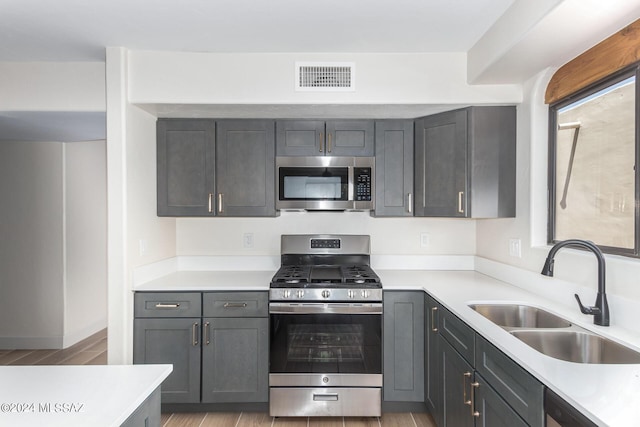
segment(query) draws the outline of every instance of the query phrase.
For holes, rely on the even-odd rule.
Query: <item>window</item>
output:
[[[639,100],[637,83],[640,68],[637,64],[630,68],[552,105],[550,110],[549,197],[549,243],[572,238],[591,240],[606,252],[635,256],[639,256],[640,193],[637,167],[639,152],[638,124]]]

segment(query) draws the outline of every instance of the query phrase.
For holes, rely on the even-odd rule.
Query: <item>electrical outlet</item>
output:
[[[253,233],[244,233],[243,236],[243,247],[246,248],[253,248],[254,244],[254,238]]]
[[[430,234],[425,232],[424,232],[420,234],[420,245],[422,248],[426,248],[429,247],[430,243]]]
[[[142,256],[146,255],[148,250],[148,243],[146,239],[139,239],[139,255]]]
[[[513,257],[521,258],[521,240],[519,239],[509,239],[509,255]]]

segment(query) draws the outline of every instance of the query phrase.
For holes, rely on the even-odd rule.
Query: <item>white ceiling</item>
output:
[[[121,46],[136,50],[159,50],[213,52],[467,52],[515,0],[326,0],[320,1],[284,0],[1,0],[0,8],[0,61],[104,61],[104,47]]]

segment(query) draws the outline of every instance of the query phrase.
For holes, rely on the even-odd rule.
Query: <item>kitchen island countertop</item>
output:
[[[160,386],[162,382],[172,371],[172,365],[98,365],[94,366],[0,366],[0,425],[13,427],[28,426],[64,427],[73,426],[119,426]]]

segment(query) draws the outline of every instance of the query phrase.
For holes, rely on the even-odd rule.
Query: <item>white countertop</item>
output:
[[[172,365],[104,365],[100,366],[0,366],[0,425],[16,427],[25,426],[59,427],[80,426],[120,426],[162,382],[172,371]]]
[[[563,317],[577,325],[640,350],[640,338],[636,332],[634,342],[629,342],[629,331],[615,326],[605,327],[593,325],[591,316],[582,315],[576,306],[572,309],[516,287],[476,272],[464,271],[409,271],[375,270],[383,281],[385,290],[402,289],[424,290],[542,382],[599,425],[606,426],[627,426],[640,425],[640,365],[608,365],[586,364],[567,362],[546,356],[536,351],[470,308],[468,304],[476,302],[516,302],[539,307]],[[620,336],[625,336],[625,343],[620,340]]]
[[[518,303],[537,306],[565,318],[576,325],[592,331],[636,349],[640,351],[640,335],[635,330],[625,329],[612,323],[610,327],[593,326],[593,318],[580,313],[577,306],[561,305],[553,300],[474,271],[389,270],[375,268],[376,273],[381,277],[384,290],[420,290],[428,293],[542,382],[600,426],[623,426],[640,425],[640,365],[608,365],[582,364],[563,361],[546,356],[536,351],[470,308],[468,304],[475,302]],[[258,271],[177,271],[135,286],[135,291],[173,291],[268,290],[270,280],[276,270]]]

